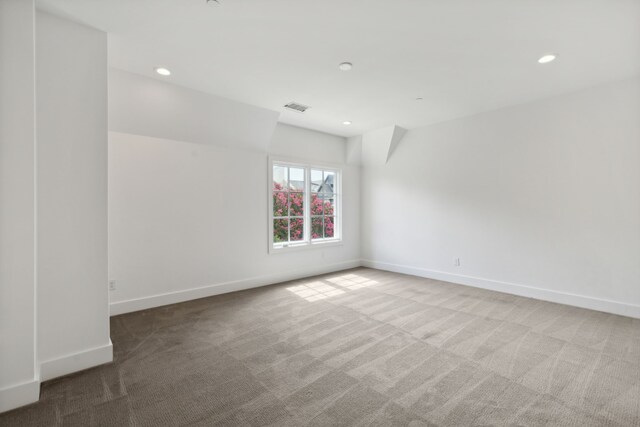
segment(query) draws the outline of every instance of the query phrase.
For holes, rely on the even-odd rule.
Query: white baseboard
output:
[[[88,350],[41,362],[40,367],[40,381],[46,381],[58,377],[66,375],[86,369],[108,363],[113,360],[113,347],[110,339],[107,345],[94,348]]]
[[[640,306],[632,304],[540,288],[524,285],[444,272],[416,267],[369,260],[353,260],[310,269],[284,272],[273,275],[256,277],[157,295],[135,299],[110,303],[110,310],[111,316],[217,295],[242,290],[323,274],[354,268],[362,266],[450,282],[485,289],[542,300],[637,318],[640,318]]]
[[[203,287],[184,290],[124,301],[114,302],[110,304],[110,312],[111,316],[172,304],[237,291],[273,284],[286,281],[292,280],[354,268],[361,266],[360,260],[352,260],[308,269],[284,272],[272,275],[256,277],[234,281],[215,284]]]
[[[545,289],[523,285],[487,279],[432,270],[421,268],[369,260],[362,260],[362,266],[388,271],[444,281],[526,297],[563,304],[636,318],[640,318],[640,306],[621,302],[592,297]]]
[[[40,381],[35,379],[22,383],[1,389],[0,390],[0,413],[24,406],[38,401],[40,392]]]
[[[113,359],[113,347],[110,339],[108,344],[103,346],[45,361],[40,363],[40,377],[17,385],[0,389],[0,413],[33,403],[37,402],[39,398],[41,382],[111,362]]]

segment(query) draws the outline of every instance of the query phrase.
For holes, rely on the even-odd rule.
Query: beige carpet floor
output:
[[[55,425],[156,426],[190,425],[259,426],[479,426],[640,426],[640,320],[404,275],[362,268],[114,317],[111,324],[116,362],[43,384],[39,403],[0,415],[1,426]]]

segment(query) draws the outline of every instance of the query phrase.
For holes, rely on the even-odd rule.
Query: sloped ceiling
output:
[[[203,144],[212,144],[267,152],[279,116],[278,112],[269,110],[185,88],[127,72],[112,69],[109,73],[109,130],[114,131]]]

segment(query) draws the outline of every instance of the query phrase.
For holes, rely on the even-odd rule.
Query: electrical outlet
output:
[[[461,264],[460,259],[459,257],[455,257],[454,259],[453,257],[453,265],[457,267],[459,267]]]
[[[116,280],[110,280],[109,283],[109,290],[112,291],[116,290]]]

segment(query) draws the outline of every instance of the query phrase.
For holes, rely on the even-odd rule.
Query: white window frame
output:
[[[321,163],[312,163],[277,157],[269,157],[268,162],[268,195],[269,221],[268,230],[269,234],[268,239],[268,249],[270,254],[285,253],[292,251],[311,249],[324,248],[332,246],[342,245],[342,219],[343,215],[342,202],[342,169],[336,165]],[[302,241],[297,242],[279,243],[275,243],[273,234],[274,230],[274,219],[276,219],[273,214],[273,169],[274,165],[280,165],[290,167],[304,168],[305,174],[304,205],[304,237]],[[334,212],[334,237],[311,240],[311,212],[310,208],[311,192],[311,169],[331,171],[335,173],[334,194],[336,194]]]

